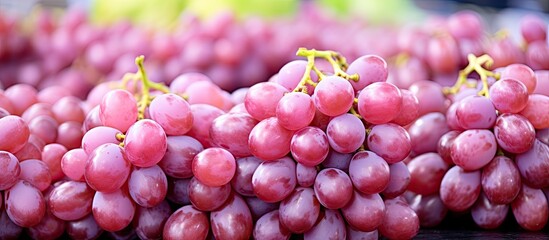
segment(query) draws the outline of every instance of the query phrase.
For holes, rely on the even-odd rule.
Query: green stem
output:
[[[170,91],[168,87],[161,83],[157,83],[149,80],[146,73],[143,62],[144,62],[144,56],[142,55],[135,59],[135,62],[138,67],[138,74],[140,75],[142,84],[142,94],[140,99],[138,102],[138,120],[144,119],[144,114],[147,107],[150,103],[152,99],[150,95],[150,90],[152,89],[160,91],[164,93],[169,93]]]

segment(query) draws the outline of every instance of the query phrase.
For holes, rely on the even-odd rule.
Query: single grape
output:
[[[399,113],[400,113],[402,105],[402,95],[399,89],[391,83],[383,82],[376,82],[365,87],[358,96],[358,112],[363,118],[366,121],[373,124],[378,124],[387,123],[396,118]]]
[[[38,190],[43,191],[47,189],[52,183],[51,179],[51,175],[48,166],[42,161],[34,159],[28,159],[30,160],[23,161],[19,164],[20,166],[20,176],[19,174],[20,179],[25,180],[37,188]]]
[[[134,167],[129,175],[127,183],[130,196],[134,202],[143,207],[154,207],[163,201],[167,194],[168,184],[166,175],[158,165],[153,165],[153,166],[145,168]]]
[[[336,151],[343,153],[350,153],[354,152],[363,144],[366,137],[366,132],[363,122],[352,114],[347,113],[333,118],[328,125],[326,132],[327,137],[331,147]]]
[[[90,154],[98,147],[106,143],[112,143],[117,144],[121,142],[117,137],[117,134],[122,134],[118,129],[110,127],[103,126],[99,126],[89,130],[85,133],[82,139],[82,148],[88,156]]]
[[[349,175],[354,187],[359,191],[368,194],[380,193],[388,186],[390,178],[390,168],[386,161],[373,152],[369,151],[359,151],[352,158],[349,167]],[[347,196],[341,193],[339,195]]]
[[[84,217],[92,212],[92,202],[94,197],[95,191],[89,187],[85,182],[67,181],[55,186],[49,195],[48,207],[52,214],[58,218],[67,221],[72,221],[80,219]]]
[[[344,207],[351,199],[353,195],[353,184],[349,175],[341,170],[333,168],[326,168],[319,172],[315,180],[314,187],[314,191],[320,203],[325,207],[329,209],[336,209]]]
[[[307,94],[300,92],[290,92],[282,97],[278,103],[276,110],[276,116],[279,121],[280,125],[281,125],[289,130],[298,130],[309,125],[313,121],[315,114],[315,106],[311,97]]]
[[[122,132],[126,132],[131,125],[136,121],[138,116],[137,103],[133,95],[129,92],[125,90],[119,89],[114,90],[110,91],[102,98],[99,110],[99,114],[101,121],[103,125],[115,128]]]
[[[20,180],[14,185],[5,191],[4,195],[4,200],[5,210],[12,222],[22,227],[31,227],[40,223],[44,216],[46,211],[46,205],[44,197],[40,191],[25,180]]]
[[[448,17],[448,28],[451,34],[457,39],[471,39],[475,40],[481,38],[483,35],[483,24],[481,16],[477,13],[473,11],[469,10],[463,10],[453,14]]]
[[[3,174],[0,175],[0,190],[5,190],[10,188],[18,182],[21,173],[21,169],[19,161],[12,153],[4,151],[0,151],[0,170]]]
[[[304,240],[322,239],[324,238],[326,239],[343,240],[347,238],[347,233],[344,220],[339,211],[335,210],[327,209],[323,209],[320,214],[319,219],[316,225],[310,230],[303,234]]]
[[[135,215],[133,219],[132,226],[135,230],[138,237],[142,239],[157,239],[162,238],[163,229],[165,224],[167,220],[171,215],[172,211],[168,202],[167,201],[163,201],[154,207],[150,208],[140,207],[142,206],[137,207]]]
[[[249,208],[252,215],[253,220],[256,221],[261,217],[267,213],[279,209],[279,204],[280,202],[273,203],[269,203],[262,200],[256,197],[248,197],[244,199],[246,202]]]
[[[349,203],[341,209],[341,212],[348,224],[355,229],[361,231],[367,232],[376,230],[381,224],[383,220],[385,213],[385,205],[382,199],[379,194],[365,194],[358,191],[354,191],[353,197]]]
[[[378,230],[380,234],[390,239],[411,239],[418,234],[419,230],[420,224],[418,216],[410,206],[402,200],[397,198],[393,199],[389,199],[385,200],[385,213],[382,224],[380,225]]]
[[[446,98],[443,93],[441,85],[436,82],[426,80],[422,80],[417,82],[410,85],[409,90],[418,100],[418,116],[422,116],[428,113],[435,112],[439,112],[444,113],[446,106]],[[409,110],[405,109],[404,112]]]
[[[231,185],[234,190],[238,193],[243,196],[255,196],[253,191],[252,178],[255,171],[262,161],[256,157],[250,156],[252,157],[248,157],[236,159],[236,169],[235,174],[231,181]]]
[[[252,215],[246,203],[240,196],[232,194],[224,205],[216,210],[211,212],[210,216],[210,220],[212,232],[215,239],[223,240],[228,239],[235,240],[239,239],[244,240],[251,239],[253,228]]]
[[[459,60],[460,60],[458,43],[456,41],[450,34],[441,34],[441,35],[433,37],[429,40],[428,44],[426,60],[431,69],[436,73],[446,73],[455,72],[459,66]]]
[[[517,114],[508,114],[506,113],[499,116],[494,127],[494,133],[499,147],[508,152],[515,153],[522,153],[527,151],[533,146],[535,137],[535,130],[531,123],[527,119],[521,115]]]
[[[304,165],[300,163],[298,163],[296,167],[296,177],[298,185],[302,187],[312,187],[316,178],[317,174],[318,171],[316,166],[309,167]]]
[[[436,112],[432,112],[434,113],[429,113],[422,116],[413,122],[408,128],[408,133],[409,133],[412,145],[412,152],[417,155],[428,152],[436,152],[438,142],[440,137],[450,130],[446,122],[446,118],[443,113]]]
[[[282,224],[280,219],[278,210],[274,210],[274,211],[267,213],[257,220],[254,227],[253,234],[254,239],[289,239],[292,233]]]
[[[167,149],[165,154],[161,161],[158,164],[166,174],[171,177],[180,178],[187,178],[192,176],[192,162],[195,156],[204,149],[202,145],[199,141],[192,137],[188,136],[167,136]]]
[[[544,41],[547,37],[547,25],[545,21],[538,16],[532,14],[528,14],[521,18],[520,24],[520,28],[521,34],[523,38],[527,43],[531,43],[535,41],[540,40]]]
[[[101,192],[96,192],[92,204],[92,210],[93,216],[99,226],[103,229],[107,231],[113,232],[122,230],[130,224],[135,214],[135,205],[126,189],[122,188],[109,193]]]
[[[64,146],[68,149],[72,149],[81,147],[81,141],[83,137],[84,133],[82,130],[82,124],[79,122],[72,121],[68,121],[63,123],[58,126],[56,142]]]
[[[187,135],[194,138],[200,142],[203,146],[205,148],[209,147],[213,145],[210,135],[210,129],[213,122],[216,118],[224,114],[224,111],[216,107],[210,105],[204,104],[191,104],[191,109],[193,117],[193,126]]]
[[[530,231],[537,231],[542,229],[546,224],[548,220],[549,211],[548,202],[542,190],[532,188],[524,184],[523,183],[521,190],[518,195],[516,199],[511,203],[511,208],[514,216],[518,224],[523,228]]]
[[[61,162],[61,167],[63,174],[72,180],[77,181],[85,181],[84,175],[85,171],[86,164],[88,159],[88,156],[82,148],[78,148],[67,151],[63,156]]]
[[[105,193],[110,192],[114,192],[124,185],[130,173],[131,165],[121,147],[116,144],[111,143],[107,143],[97,148],[89,155],[85,169],[84,176],[88,185],[96,191],[100,191]]]
[[[533,70],[528,66],[524,64],[518,63],[514,63],[505,67],[501,73],[501,79],[511,78],[519,81],[523,83],[526,87],[529,94],[533,93],[536,86],[537,81]]]
[[[163,94],[154,98],[149,107],[149,112],[151,119],[158,123],[164,130],[167,135],[182,135],[188,132],[192,128],[193,122],[193,118],[189,103],[179,96],[172,93]]]
[[[291,141],[290,150],[292,156],[297,162],[306,166],[312,167],[317,165],[326,159],[330,148],[328,137],[326,135],[321,129],[315,127],[309,126],[301,129],[294,133]]]
[[[439,225],[445,218],[447,214],[448,210],[440,198],[439,194],[433,194],[431,195],[418,195],[414,196],[412,200],[410,200],[410,206],[416,213],[420,221],[420,225],[424,227],[434,227]]]
[[[226,184],[230,182],[234,175],[236,170],[236,166],[235,159],[231,153],[224,149],[212,147],[204,150],[196,155],[192,163],[192,172],[197,179],[204,184],[211,187],[218,187]]]
[[[496,156],[491,162],[482,169],[481,182],[483,191],[485,196],[491,203],[501,205],[510,203],[515,199],[519,192],[521,187],[521,180],[520,173],[516,165],[510,158],[503,156]]]
[[[534,143],[532,148],[526,152],[516,155],[515,160],[517,166],[522,178],[523,183],[525,183],[532,187],[539,188],[549,187],[549,146],[545,144],[538,140],[534,140]]]
[[[34,239],[57,239],[62,236],[65,231],[65,221],[59,219],[47,211],[45,215],[40,223],[27,229],[28,236]]]
[[[190,178],[183,179],[169,178],[168,179],[168,191],[166,197],[166,199],[170,201],[171,203],[182,206],[183,205],[187,205],[191,204],[189,197],[188,190],[188,186],[190,182]]]
[[[497,81],[490,87],[489,92],[489,97],[495,108],[497,110],[502,113],[517,113],[521,111],[526,107],[528,100],[528,90],[524,84],[517,80],[508,78],[506,79],[501,79]]]
[[[323,80],[319,82],[315,88],[315,91],[312,97],[314,104],[319,111],[326,115],[331,116],[336,116],[340,115],[349,111],[353,104],[354,100],[354,91],[352,86],[350,82],[342,77],[336,76],[326,76]]]
[[[134,123],[128,130],[124,139],[124,153],[128,160],[134,165],[140,167],[149,167],[155,165],[162,160],[167,149],[167,139],[166,134],[160,125],[154,121],[148,119],[144,119]]]
[[[414,158],[408,163],[408,167],[410,174],[411,179],[408,188],[412,192],[423,195],[428,195],[436,193],[439,191],[441,182],[444,176],[450,167],[438,154],[434,153],[425,153]]]
[[[409,155],[411,151],[411,142],[410,137],[407,131],[402,127],[398,125],[390,123],[373,126],[368,136],[367,140],[368,148],[384,159],[389,163],[396,163],[401,161]]]
[[[285,157],[272,161],[264,161],[257,167],[252,177],[252,181],[253,191],[258,198],[269,203],[278,202],[284,199],[292,193],[296,185],[296,163],[290,157]]]
[[[188,205],[180,208],[173,213],[167,220],[164,226],[163,231],[162,237],[165,239],[183,239],[187,240],[204,239],[208,236],[210,224],[207,214],[204,212],[197,210],[190,205]]]
[[[456,110],[456,115],[459,125],[465,129],[487,129],[491,128],[494,124],[496,120],[496,110],[494,106],[490,100],[485,97],[481,96],[470,96],[461,100],[458,104]]]
[[[248,143],[249,136],[252,130],[258,122],[248,114],[244,113],[232,113],[228,114],[224,114],[216,118],[212,123],[210,129],[210,134],[211,140],[214,146],[220,147],[225,149],[232,153],[236,157],[246,157],[251,155]]]
[[[72,96],[65,96],[56,101],[51,107],[51,110],[58,122],[61,123],[68,121],[72,121],[83,122],[86,116],[84,111],[81,106],[82,102],[79,98]]]
[[[549,106],[549,96],[542,95],[538,94],[531,94],[528,99],[528,102],[526,106],[519,114],[520,114],[527,118],[530,123],[535,127],[533,128],[540,129],[549,128],[549,111],[545,111]]]
[[[254,127],[250,133],[248,141],[250,152],[255,156],[263,160],[268,161],[276,160],[285,156],[290,152],[290,145],[293,134],[293,131],[288,130],[280,125],[279,121],[276,117],[272,117],[263,120]]]
[[[482,192],[476,203],[472,206],[471,210],[471,214],[473,219],[476,224],[482,228],[487,229],[496,229],[502,224],[506,217],[509,209],[509,205],[502,204],[502,205],[492,203]]]
[[[451,167],[444,176],[440,185],[440,197],[445,206],[450,210],[455,211],[464,211],[471,207],[476,202],[481,191],[481,171],[466,171],[459,166]]]
[[[5,239],[19,239],[19,238],[22,233],[24,228],[17,225],[11,220],[7,213],[7,212],[2,209],[0,209],[0,237],[1,237]]]
[[[58,124],[55,119],[49,116],[43,116],[38,116],[31,120],[28,125],[31,134],[36,136],[43,140],[47,144],[54,143],[57,137]]]
[[[0,129],[0,139],[11,139],[8,141],[4,141],[0,142],[0,150],[9,152],[14,153],[18,151],[23,148],[25,144],[28,140],[30,133],[29,127],[25,121],[21,117],[13,115],[12,115],[0,118],[0,126],[2,126]]]
[[[231,184],[226,184],[221,186],[211,187],[204,184],[200,182],[200,181],[193,177],[190,181],[188,186],[188,190],[189,198],[193,206],[197,209],[203,211],[212,211],[223,205],[230,195],[231,193]]]
[[[392,122],[402,126],[405,126],[412,123],[414,121],[419,117],[419,101],[417,97],[409,90],[401,89],[402,99],[402,104],[400,113],[390,122]]]
[[[411,180],[411,174],[408,168],[404,162],[399,162],[390,165],[390,177],[389,182],[387,186],[381,193],[385,198],[394,198],[399,196],[403,194],[408,188],[409,184]]]
[[[356,81],[350,81],[352,86],[355,91],[359,91],[363,89],[372,83],[377,82],[386,82],[388,75],[388,69],[386,61],[382,57],[375,55],[365,55],[358,58],[349,64],[347,69],[347,73],[351,75],[354,74],[359,74],[359,80],[355,82]]]
[[[63,157],[68,151],[66,147],[60,144],[52,143],[53,144],[48,144],[43,147],[41,160],[47,164],[51,174],[52,178],[52,183],[65,177],[61,168],[61,162]]]
[[[288,90],[280,84],[268,82],[263,83],[259,83],[252,86],[248,91],[246,95],[244,103],[247,111],[251,116],[260,121],[267,118],[275,116],[278,103],[280,100]]]
[[[454,163],[467,171],[472,171],[477,170],[489,163],[496,154],[497,148],[496,139],[491,131],[482,129],[480,130],[476,129],[474,130],[468,130],[463,132],[455,138],[451,148],[451,157]]]
[[[104,230],[99,227],[92,214],[90,214],[85,217],[75,221],[66,221],[66,229],[67,235],[73,239],[96,239],[100,237]]]

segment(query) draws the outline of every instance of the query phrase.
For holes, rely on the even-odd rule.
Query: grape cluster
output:
[[[308,239],[376,239],[381,236],[391,239],[413,238],[421,227],[439,226],[449,211],[469,214],[480,228],[495,229],[511,214],[525,230],[541,230],[548,221],[549,156],[549,85],[547,29],[537,18],[527,17],[521,27],[525,45],[523,49],[515,45],[503,34],[492,39],[484,47],[483,22],[474,12],[459,12],[446,19],[431,20],[426,28],[404,28],[394,34],[399,37],[371,51],[401,53],[390,59],[378,54],[357,55],[354,43],[341,47],[353,60],[348,63],[340,52],[298,48],[297,59],[270,55],[283,55],[287,51],[268,51],[269,67],[277,70],[269,79],[261,74],[248,87],[230,91],[209,71],[217,65],[206,64],[192,72],[167,74],[158,82],[155,64],[145,67],[144,56],[137,57],[133,66],[111,72],[117,80],[91,83],[79,93],[65,84],[76,80],[43,83],[0,78],[8,87],[0,93],[0,138],[10,141],[0,141],[0,232],[0,238],[17,238],[23,234],[34,239],[55,239],[63,236],[75,239],[95,239],[99,237],[157,239],[286,239],[294,237]],[[210,34],[216,35],[219,26],[233,26],[229,14],[216,18],[217,24],[195,27],[209,37],[196,39],[196,44],[212,43]],[[90,27],[78,13],[71,13],[64,22],[75,29]],[[0,60],[19,59],[17,48],[4,48],[0,40]],[[119,65],[101,55],[96,63],[110,68]],[[142,53],[146,40],[123,58],[125,67],[129,55]],[[51,26],[42,17],[43,29],[68,30]],[[107,44],[108,38],[90,41],[91,45]],[[131,36],[138,30],[116,25]],[[160,50],[149,50],[154,63]],[[94,49],[93,53],[123,54]],[[258,64],[257,58],[246,55],[246,59]],[[180,51],[183,56],[203,53]],[[293,44],[280,43],[277,47],[284,48]],[[194,45],[192,49],[213,49]],[[100,67],[89,62],[82,66]],[[247,64],[239,62],[233,66],[243,67]],[[311,40],[305,37],[292,43]],[[312,38],[319,42],[328,38]],[[320,17],[309,14],[310,20]],[[239,55],[231,52],[224,57]],[[46,63],[35,59],[31,63]]]

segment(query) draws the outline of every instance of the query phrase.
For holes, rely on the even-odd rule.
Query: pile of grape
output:
[[[377,46],[392,46],[391,50],[371,50],[390,54],[358,54],[349,45],[340,46],[344,51],[318,50],[314,48],[296,48],[298,53],[272,60],[282,53],[265,46],[259,47],[271,62],[260,62],[278,70],[271,76],[255,75],[258,61],[243,53],[243,58],[254,62],[253,71],[240,62],[234,66],[261,79],[247,83],[245,88],[223,87],[214,78],[232,74],[211,75],[209,70],[220,63],[206,61],[203,68],[156,79],[142,55],[119,64],[135,64],[135,70],[113,71],[117,80],[81,84],[86,81],[69,75],[66,80],[36,76],[30,82],[0,74],[5,89],[0,92],[0,239],[16,239],[23,236],[35,239],[95,239],[101,237],[155,239],[379,239],[408,239],[417,235],[421,227],[437,227],[450,212],[470,215],[479,228],[497,229],[506,218],[513,217],[524,230],[538,231],[544,228],[549,218],[549,50],[546,24],[534,16],[524,17],[521,29],[524,46],[515,45],[503,32],[493,38],[486,37],[481,17],[467,10],[444,19],[433,19],[422,27],[400,29],[391,35],[397,40]],[[19,69],[21,63],[48,65],[48,55],[21,60],[15,48],[1,48],[6,41],[0,41],[0,60]],[[98,68],[70,49],[72,67],[61,70],[74,72],[76,67]],[[161,51],[157,49],[144,52],[148,54],[197,54],[194,59],[202,59],[202,53]],[[94,62],[110,68],[117,65],[102,54]],[[81,26],[83,20],[69,14],[65,22]],[[97,48],[83,55],[113,53]],[[2,31],[10,28],[0,27],[0,40],[9,38]],[[216,48],[195,46],[189,49],[211,50]],[[296,34],[287,42],[301,42]],[[87,43],[105,44],[91,37]],[[61,43],[54,59],[65,49]],[[234,22],[209,26],[233,26]],[[147,42],[134,45],[140,51]],[[225,57],[241,56],[229,51]],[[285,59],[283,66],[275,62]],[[89,76],[97,77],[110,71]],[[308,14],[311,20],[318,15]],[[30,71],[18,70],[23,75]]]

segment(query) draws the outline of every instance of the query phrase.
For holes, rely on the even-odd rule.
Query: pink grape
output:
[[[549,96],[546,96],[538,94],[531,94],[528,99],[527,106],[518,114],[520,114],[527,118],[530,123],[535,127],[533,128],[540,129],[549,128],[549,111],[543,111],[549,107]]]
[[[267,118],[275,116],[276,112],[276,108],[279,101],[284,95],[288,90],[281,85],[276,83],[266,82],[256,84],[249,89],[246,95],[244,103],[247,111],[251,116],[260,121]]]
[[[212,211],[224,204],[229,197],[231,193],[231,184],[226,184],[221,186],[211,187],[204,184],[195,178],[191,178],[188,188],[189,199],[194,207],[195,208],[202,211]]]
[[[253,234],[254,239],[290,239],[291,233],[281,222],[279,215],[279,210],[274,210],[274,211],[267,213],[257,220],[254,227]]]
[[[358,58],[349,64],[349,66],[347,69],[347,73],[351,75],[355,73],[359,75],[359,80],[356,82],[351,80],[350,82],[353,87],[355,91],[359,91],[370,84],[376,82],[386,82],[388,75],[388,70],[386,61],[382,57],[375,55],[366,55]]]
[[[354,191],[353,197],[349,203],[341,209],[341,212],[348,224],[354,229],[361,231],[367,232],[376,230],[382,223],[385,213],[385,205],[382,199],[379,194],[365,194],[358,191]]]
[[[208,236],[210,224],[207,214],[204,212],[197,210],[190,205],[188,205],[180,208],[173,213],[167,220],[164,226],[162,236],[165,239],[182,239],[189,240],[200,239],[204,239]]]
[[[380,124],[389,122],[394,119],[400,113],[402,105],[402,95],[399,89],[391,83],[383,82],[376,82],[365,87],[358,96],[358,112],[364,119],[366,121],[373,124]]]
[[[522,153],[527,151],[533,146],[535,137],[535,130],[531,123],[524,117],[518,114],[510,114],[506,113],[499,116],[494,127],[494,134],[497,141],[499,147],[506,151],[513,153]]]
[[[225,204],[216,210],[211,212],[210,217],[211,228],[214,237],[219,240],[232,239],[251,239],[253,228],[252,216],[246,203],[240,196],[232,194]]]
[[[278,202],[290,195],[296,186],[296,165],[293,159],[286,157],[272,161],[264,161],[257,167],[252,177],[252,183],[254,194],[260,199],[269,203]]]
[[[269,203],[262,200],[256,197],[249,197],[244,199],[249,207],[253,219],[256,221],[261,217],[269,212],[279,209],[279,204],[280,202],[273,203]]]
[[[497,149],[496,139],[491,131],[487,130],[480,130],[476,129],[474,130],[468,130],[463,132],[455,138],[451,150],[451,157],[455,164],[461,167],[465,170],[470,171],[478,170],[490,162],[491,159],[495,156]]]
[[[290,152],[290,145],[293,133],[293,131],[288,130],[281,125],[276,117],[271,117],[261,121],[254,127],[250,133],[248,141],[250,152],[255,156],[266,161],[272,161],[283,157]],[[275,138],[271,137],[273,136],[278,136]]]
[[[24,120],[28,123],[35,118],[41,116],[48,116],[53,118],[57,121],[56,117],[55,119],[54,117],[54,113],[52,111],[52,105],[48,103],[43,103],[39,102],[32,105],[27,109],[25,111],[21,116]]]
[[[261,164],[262,160],[252,156],[248,157],[236,159],[236,169],[235,174],[231,181],[231,185],[234,191],[238,193],[243,196],[255,196],[253,191],[252,180],[253,175],[258,166]]]
[[[309,188],[297,187],[293,193],[282,201],[280,205],[279,212],[281,226],[283,226],[293,233],[303,233],[308,231],[316,224],[320,211],[320,203],[316,197],[313,189]]]
[[[313,186],[315,180],[317,175],[317,170],[316,166],[310,167],[308,167],[302,164],[298,163],[296,167],[296,174],[297,184],[302,187],[309,187]]]
[[[517,166],[522,178],[523,183],[525,183],[532,187],[539,188],[549,187],[549,146],[536,139],[534,142],[533,147],[529,150],[527,152],[516,155],[515,160]]]
[[[390,123],[374,126],[368,135],[367,142],[369,149],[384,159],[389,163],[394,163],[402,161],[404,158],[410,154],[412,146],[410,137],[408,133],[405,129],[398,125]]]
[[[290,151],[294,159],[299,163],[310,167],[315,166],[319,164],[326,159],[330,148],[328,138],[325,133],[321,129],[314,127],[309,126],[301,129],[294,133],[292,138],[290,147]]]
[[[490,87],[489,92],[489,97],[493,104],[496,110],[503,113],[517,113],[521,111],[526,107],[528,99],[528,90],[525,85],[521,82],[517,80],[513,79],[502,79],[497,81]]]
[[[333,168],[326,168],[319,172],[315,180],[314,189],[315,194],[322,205],[323,206],[329,209],[336,209],[344,207],[351,199],[353,194],[353,184],[349,175],[341,170]]]
[[[225,149],[232,153],[236,157],[245,157],[251,155],[248,143],[249,134],[258,122],[248,114],[242,113],[232,113],[230,114],[224,114],[216,118],[212,123],[210,129],[210,134],[211,140],[214,146],[220,147]]]
[[[309,125],[313,121],[315,114],[315,106],[312,98],[308,95],[304,93],[300,92],[290,92],[282,97],[278,103],[276,110],[276,116],[282,126],[289,130],[298,130]]]
[[[85,133],[82,139],[82,148],[86,154],[90,154],[98,147],[106,143],[110,143],[117,144],[121,142],[117,137],[117,134],[123,134],[119,130],[111,127],[99,126],[89,130]]]
[[[135,214],[135,205],[126,189],[122,188],[123,189],[118,189],[110,193],[100,192],[96,192],[92,204],[92,210],[93,216],[99,226],[104,230],[112,232],[122,230],[130,224]]]
[[[6,89],[4,93],[6,97],[10,100],[13,106],[13,112],[10,111],[11,113],[16,115],[20,115],[29,107],[38,101],[37,96],[38,92],[35,88],[27,84],[21,83],[12,86]]]
[[[454,163],[451,157],[451,148],[455,139],[461,132],[459,131],[454,130],[446,133],[440,137],[437,148],[437,152],[444,161],[450,165],[453,165]]]
[[[319,217],[318,223],[310,230],[304,234],[304,240],[323,239],[321,238],[334,239],[346,239],[347,233],[344,220],[339,211],[335,210],[328,209],[324,209],[321,213]]]
[[[48,207],[52,214],[58,218],[67,221],[72,221],[80,219],[91,213],[92,209],[92,202],[94,197],[95,191],[89,187],[86,183],[73,181],[68,181],[55,186],[49,195]]]
[[[351,83],[347,80],[338,76],[326,76],[323,80],[319,82],[315,88],[315,91],[312,97],[314,104],[319,111],[326,115],[331,116],[337,116],[347,112],[353,104],[354,100],[354,91]]]
[[[523,228],[530,231],[537,231],[542,229],[546,224],[548,220],[549,211],[548,202],[542,190],[539,189],[535,189],[523,184],[521,190],[518,195],[516,199],[511,203],[512,212],[518,224]]]
[[[78,122],[72,121],[68,121],[59,125],[57,133],[57,137],[56,139],[57,143],[61,144],[68,149],[72,149],[76,148],[81,147],[81,141],[84,134],[82,130],[82,124]]]
[[[205,148],[213,146],[210,136],[210,129],[213,122],[216,118],[222,115],[224,111],[216,107],[210,105],[204,104],[194,104],[190,106],[194,120],[192,129],[186,134],[189,136],[194,138],[199,141]]]
[[[134,165],[140,167],[149,167],[154,165],[161,161],[167,149],[167,139],[166,134],[160,125],[154,121],[148,119],[144,119],[134,123],[128,130],[124,139],[124,153],[128,160]]]
[[[351,114],[346,113],[333,118],[328,125],[326,132],[327,137],[331,147],[336,151],[343,153],[351,153],[357,150],[364,142],[366,136],[364,125],[360,119]]]
[[[380,234],[388,238],[393,239],[410,239],[417,235],[419,231],[419,225],[420,227],[419,219],[416,213],[411,209],[409,205],[400,199],[396,198],[397,199],[391,199],[385,200],[385,213],[383,221],[378,230]]]
[[[88,156],[88,158],[84,174],[87,184],[96,191],[100,191],[106,193],[115,191],[121,188],[126,181],[130,173],[131,165],[121,147],[116,144],[108,143],[97,147],[94,152]]]
[[[18,159],[14,155],[9,152],[4,151],[0,151],[0,170],[3,174],[0,177],[0,190],[5,190],[10,188],[18,182],[21,172],[21,168]]]
[[[546,40],[547,36],[547,24],[539,17],[535,15],[530,14],[523,16],[520,22],[520,28],[521,34],[524,40],[529,43],[539,40]]]
[[[24,227],[31,227],[40,223],[46,212],[46,204],[43,196],[40,191],[25,180],[20,180],[4,193],[4,203],[7,214],[12,221],[19,226]]]
[[[33,239],[56,239],[62,236],[65,231],[65,221],[59,219],[54,216],[47,211],[45,215],[40,223],[32,227],[28,228],[27,234]]]
[[[445,102],[446,98],[442,92],[442,86],[436,82],[424,80],[421,80],[410,85],[409,90],[417,99],[418,103],[418,113],[420,117],[428,113],[435,112],[444,112],[445,108]],[[401,111],[409,111],[405,109]]]
[[[413,199],[409,200],[410,206],[417,214],[420,221],[420,225],[424,227],[434,227],[439,225],[445,218],[447,214],[448,210],[440,198],[438,194],[433,194],[431,195],[417,195],[413,197]]]
[[[509,78],[517,80],[523,83],[526,87],[529,94],[533,93],[534,90],[537,82],[534,72],[529,66],[519,63],[514,63],[505,67],[501,73],[501,78],[504,79]]]
[[[85,217],[81,219],[74,221],[66,221],[66,231],[69,236],[74,239],[94,239],[98,238],[102,234],[104,230],[99,227],[92,214],[90,214]]]
[[[64,175],[73,180],[78,181],[85,181],[84,176],[86,163],[88,159],[88,154],[86,154],[84,150],[80,148],[76,148],[68,151],[63,155],[61,162],[61,168]]]
[[[441,34],[440,36],[436,36],[431,38],[428,43],[427,54],[426,60],[431,69],[436,73],[446,73],[455,72],[457,69],[459,61],[459,51],[458,44],[452,36],[448,34]]]
[[[453,166],[444,176],[440,185],[440,197],[445,206],[450,210],[455,211],[464,211],[471,207],[476,201],[481,191],[481,175],[480,171],[466,171],[458,166]]]
[[[132,227],[135,228],[135,232],[139,238],[144,239],[162,238],[163,229],[166,222],[172,213],[169,203],[167,201],[163,201],[156,206],[151,208],[137,207],[135,215],[132,221]]]
[[[56,101],[51,107],[51,110],[59,123],[62,123],[68,121],[72,121],[83,122],[85,118],[85,113],[81,106],[81,100],[76,97],[72,96],[66,96]]]
[[[197,154],[194,158],[192,164],[192,172],[197,179],[204,184],[211,187],[218,187],[229,183],[235,174],[236,168],[235,158],[227,150],[220,148],[208,148]]]
[[[6,151],[14,153],[18,151],[23,148],[29,137],[30,133],[29,128],[27,124],[22,118],[18,116],[12,115],[0,118],[0,124],[3,128],[0,128],[0,138],[5,139],[11,139],[8,141],[2,141],[0,144],[0,150]]]
[[[390,178],[389,182],[387,186],[381,193],[385,198],[394,198],[399,196],[403,194],[408,188],[409,184],[411,180],[411,174],[408,168],[404,162],[398,162],[390,165]]]
[[[476,203],[472,206],[471,210],[471,214],[474,221],[477,225],[485,229],[495,229],[501,225],[507,216],[509,205],[501,204],[495,204],[490,201],[482,192]]]
[[[31,184],[39,190],[42,191],[46,190],[52,183],[51,178],[51,174],[50,174],[48,166],[42,161],[34,159],[30,159],[20,163],[20,179],[25,180]]]
[[[460,101],[457,106],[456,110],[456,114],[457,120],[461,127],[465,129],[487,129],[491,128],[494,124],[496,120],[496,111],[492,102],[488,99],[482,96],[469,96]]]
[[[126,132],[131,125],[137,120],[138,114],[137,107],[137,103],[133,95],[129,91],[118,89],[116,89],[109,92],[102,98],[99,110],[99,114],[101,121],[103,125],[115,128],[122,132]]]
[[[451,34],[457,39],[471,39],[475,40],[480,38],[483,34],[483,23],[481,17],[476,12],[468,10],[463,10],[465,11],[460,11],[453,14],[448,17],[448,27]]]
[[[391,122],[395,123],[402,126],[405,126],[411,123],[419,117],[419,101],[417,97],[409,90],[401,89],[402,99],[402,104],[400,112]]]
[[[167,149],[165,154],[161,161],[158,164],[162,169],[166,175],[176,178],[188,178],[192,176],[192,162],[195,156],[204,149],[202,145],[199,141],[192,137],[188,136],[167,136]]]
[[[145,168],[134,167],[128,178],[127,183],[130,195],[135,203],[143,207],[153,207],[161,203],[167,195],[167,190],[168,186],[167,177],[159,166],[153,164],[153,166]]]
[[[28,123],[28,126],[31,134],[36,136],[43,140],[47,144],[54,143],[57,137],[57,130],[59,125],[56,120],[49,116],[37,116]]]
[[[493,204],[509,204],[515,199],[519,192],[521,187],[521,180],[520,173],[515,163],[510,158],[503,156],[496,156],[491,162],[482,169],[481,182],[483,191],[486,198]]]
[[[349,167],[349,173],[350,179],[357,190],[363,193],[369,194],[380,193],[386,188],[389,183],[390,177],[390,170],[389,166],[385,160],[373,152],[369,151],[359,151],[352,158]]]
[[[450,167],[438,154],[434,153],[425,153],[414,158],[408,163],[408,167],[410,174],[411,179],[408,188],[411,191],[418,194],[425,195],[435,194],[439,191],[441,182],[445,174]]]
[[[177,95],[172,93],[163,94],[154,98],[149,107],[149,112],[151,119],[158,123],[163,128],[167,135],[182,135],[188,132],[192,128],[193,118],[189,103]]]

